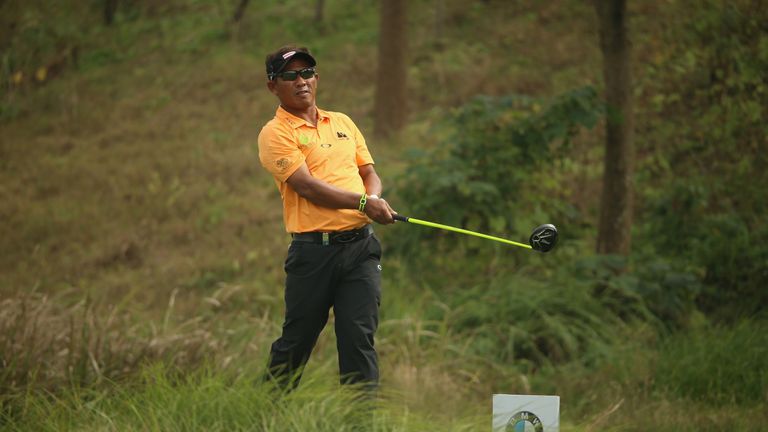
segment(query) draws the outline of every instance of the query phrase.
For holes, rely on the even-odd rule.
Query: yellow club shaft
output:
[[[498,237],[488,235],[450,226],[427,221],[422,220],[411,217],[403,218],[403,219],[408,222],[425,226],[435,228],[451,231],[474,236],[504,243],[529,249],[532,249],[532,246]]]

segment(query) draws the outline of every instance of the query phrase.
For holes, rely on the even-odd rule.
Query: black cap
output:
[[[273,80],[285,67],[293,59],[301,58],[307,61],[310,67],[316,66],[316,61],[307,48],[303,47],[287,46],[279,49],[275,52],[267,56],[265,64],[266,64],[266,72],[269,80]]]

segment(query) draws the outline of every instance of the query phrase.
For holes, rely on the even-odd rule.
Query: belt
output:
[[[370,237],[373,233],[373,228],[370,224],[358,229],[346,231],[328,232],[317,232],[295,233],[291,234],[293,241],[300,242],[306,242],[327,245],[349,243]]]

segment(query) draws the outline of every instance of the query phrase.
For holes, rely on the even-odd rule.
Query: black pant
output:
[[[294,241],[290,245],[285,265],[286,279],[285,299],[286,311],[281,336],[271,346],[268,377],[275,379],[281,385],[291,388],[298,385],[302,370],[308,359],[320,333],[326,324],[330,307],[334,309],[340,377],[342,384],[360,384],[375,390],[379,378],[377,354],[374,348],[374,334],[378,325],[378,312],[381,296],[381,246],[375,235],[352,242],[326,245]]]

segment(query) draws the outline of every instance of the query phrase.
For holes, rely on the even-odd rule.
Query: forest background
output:
[[[299,390],[276,401],[259,381],[271,341],[278,335],[282,316],[282,262],[290,237],[283,231],[280,199],[272,179],[259,165],[254,143],[261,127],[274,113],[277,102],[265,87],[263,56],[286,42],[309,46],[320,62],[319,107],[350,114],[366,136],[393,208],[404,214],[524,241],[534,226],[548,221],[560,227],[560,245],[547,255],[405,224],[376,228],[385,247],[383,300],[377,344],[382,363],[382,398],[378,401],[376,431],[489,430],[492,393],[560,394],[562,431],[759,431],[768,425],[768,212],[768,5],[762,0],[668,0],[627,2],[633,115],[631,247],[617,254],[597,253],[605,153],[605,125],[615,113],[605,105],[598,17],[592,3],[573,0],[530,1],[218,0],[0,1],[0,430],[355,430],[365,403],[337,386],[334,332],[324,331]],[[398,119],[384,117],[378,81],[389,69],[405,83]],[[402,45],[382,61],[379,34]],[[395,32],[379,22],[397,4]]]

